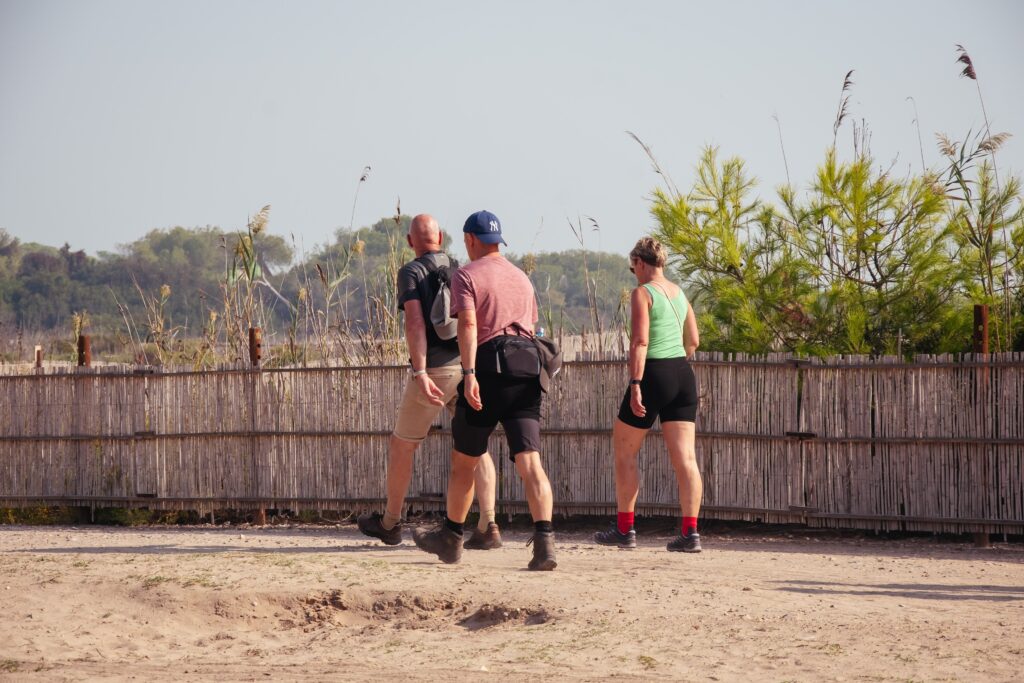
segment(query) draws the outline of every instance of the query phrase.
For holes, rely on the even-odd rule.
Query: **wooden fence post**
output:
[[[79,335],[77,343],[77,365],[80,367],[91,367],[91,348],[90,337],[85,335]]]
[[[973,353],[989,354],[989,305],[974,305],[974,316]]]
[[[261,328],[256,327],[254,328],[249,328],[249,352],[250,362],[252,367],[259,367],[261,359],[262,333]]]
[[[36,345],[34,351],[34,366],[36,374],[42,373],[43,350],[41,345]]]
[[[974,305],[973,351],[976,355],[980,354],[987,355],[989,351],[989,305]],[[985,548],[991,547],[989,533],[979,532],[972,535],[974,547]],[[982,400],[984,405],[988,406],[988,367],[979,368],[983,395]],[[990,418],[986,411],[985,417]]]
[[[259,369],[262,353],[262,332],[260,327],[249,327],[249,355],[251,366]],[[255,485],[258,491],[260,484],[257,441],[255,434],[253,434],[253,461]],[[265,526],[267,521],[265,508],[257,508],[254,523],[259,526]],[[252,428],[254,433],[256,428],[255,419],[255,400],[256,392],[254,383],[253,390],[253,403],[251,407],[253,423]]]

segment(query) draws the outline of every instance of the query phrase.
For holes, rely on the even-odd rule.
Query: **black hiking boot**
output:
[[[619,531],[615,524],[609,530],[595,533],[593,537],[594,541],[600,545],[615,546],[624,549],[634,549],[637,547],[635,530],[631,528],[629,531],[624,534]]]
[[[486,532],[480,532],[478,528],[474,528],[473,532],[470,538],[464,542],[463,546],[465,549],[478,550],[488,550],[502,547],[502,541],[498,525],[494,522],[490,522]]]
[[[700,536],[695,530],[690,532],[688,536],[679,535],[667,544],[667,551],[678,552],[698,553],[702,551]]]
[[[459,562],[462,552],[462,535],[442,526],[429,531],[425,531],[417,528],[413,533],[415,544],[422,550],[435,555],[442,561],[449,564]]]
[[[382,524],[382,515],[379,513],[369,513],[358,516],[357,520],[357,524],[360,531],[365,535],[377,538],[387,545],[399,545],[402,541],[402,523],[398,521],[392,529],[385,529]]]
[[[527,545],[533,544],[533,556],[528,565],[528,570],[541,571],[550,571],[555,569],[557,565],[554,553],[554,532],[535,532],[532,538],[528,541]]]

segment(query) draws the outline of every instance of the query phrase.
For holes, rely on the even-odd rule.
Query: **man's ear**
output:
[[[413,248],[413,244],[411,239],[411,235],[407,234],[406,237],[407,242],[410,248]]]

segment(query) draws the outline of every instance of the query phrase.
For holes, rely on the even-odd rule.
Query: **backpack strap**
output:
[[[656,287],[662,294],[665,298],[668,305],[672,310],[676,318],[679,325],[681,337],[681,343],[685,344],[685,332],[682,319],[681,320],[673,299],[669,298],[667,291],[659,284],[652,281],[653,282],[646,283]],[[682,296],[682,291],[680,287],[680,296]]]
[[[435,268],[435,270],[443,267],[448,269],[451,265],[451,260],[445,252],[427,253]],[[429,273],[431,271],[427,269]]]

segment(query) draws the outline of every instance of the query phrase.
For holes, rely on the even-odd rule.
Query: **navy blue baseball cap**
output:
[[[502,244],[507,246],[501,235],[501,227],[499,219],[492,213],[485,210],[481,210],[470,215],[465,222],[463,229],[463,233],[470,233],[477,237],[481,242],[488,244]]]

